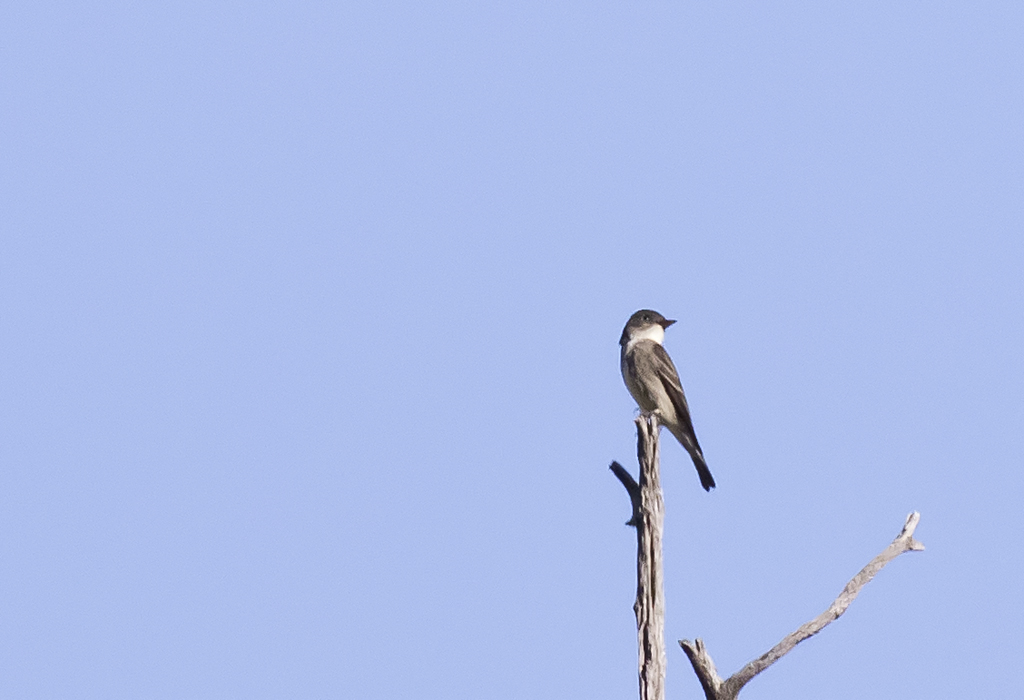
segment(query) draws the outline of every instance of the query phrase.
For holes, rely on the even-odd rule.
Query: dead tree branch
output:
[[[656,415],[643,414],[636,419],[639,469],[639,483],[616,461],[609,466],[629,493],[632,506],[632,517],[627,524],[635,526],[637,533],[637,593],[634,609],[637,621],[640,700],[664,700],[664,686],[666,663],[666,652],[664,642],[664,603],[662,545],[664,506],[660,484],[659,461],[659,425]]]
[[[679,641],[703,687],[707,700],[735,700],[743,687],[753,678],[789,652],[799,643],[816,634],[842,615],[866,584],[888,563],[904,552],[924,550],[924,545],[912,538],[921,514],[913,511],[908,516],[901,532],[890,545],[863,568],[847,585],[828,609],[787,636],[766,653],[750,662],[731,677],[723,681],[718,675],[713,662],[701,639]]]

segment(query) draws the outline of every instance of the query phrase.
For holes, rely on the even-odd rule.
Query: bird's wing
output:
[[[688,405],[677,371],[670,357],[664,347],[659,344],[654,344],[653,361],[656,365],[655,369],[675,409],[680,426],[685,433],[692,439],[694,446],[698,452],[702,452],[696,437],[692,422]]]

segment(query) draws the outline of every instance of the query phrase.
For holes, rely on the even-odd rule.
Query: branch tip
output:
[[[913,536],[920,519],[920,512],[914,511],[908,515],[904,526],[900,534],[897,536],[896,541],[903,541],[905,551],[922,551],[926,548],[921,542],[916,540]]]
[[[914,511],[907,516],[901,535],[912,536],[920,520],[920,512]]]

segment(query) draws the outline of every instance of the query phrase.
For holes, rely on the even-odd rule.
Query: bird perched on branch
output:
[[[675,322],[654,311],[644,309],[634,313],[626,324],[619,342],[621,347],[621,370],[626,386],[642,411],[657,414],[661,422],[677,439],[690,455],[698,472],[702,486],[707,492],[716,486],[696,437],[692,423],[688,406],[676,368],[662,344],[666,329]]]

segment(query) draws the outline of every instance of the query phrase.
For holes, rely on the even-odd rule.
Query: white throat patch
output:
[[[652,325],[636,332],[635,330],[626,347],[632,347],[637,343],[644,340],[649,340],[662,345],[665,335],[665,329],[661,326],[657,324]]]

